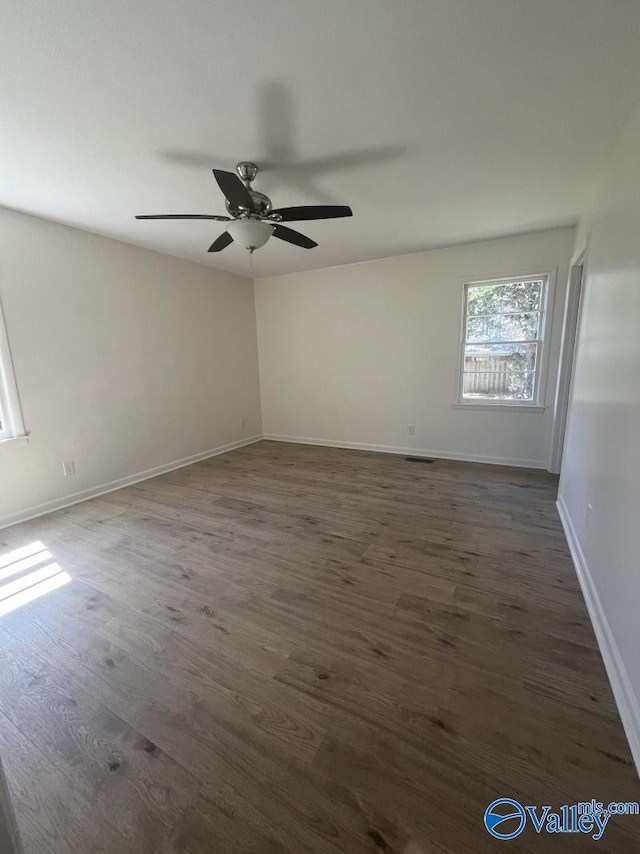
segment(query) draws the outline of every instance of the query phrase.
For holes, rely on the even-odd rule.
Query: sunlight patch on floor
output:
[[[62,569],[42,542],[38,541],[14,550],[0,556],[0,617],[39,598],[64,585],[72,580],[70,575]]]

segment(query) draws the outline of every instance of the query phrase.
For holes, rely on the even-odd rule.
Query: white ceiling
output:
[[[276,206],[332,202],[352,205],[353,219],[299,224],[299,229],[320,242],[318,249],[304,250],[273,239],[254,255],[256,276],[328,266],[575,222],[586,206],[601,163],[637,97],[639,81],[640,3],[636,0],[173,0],[23,0],[3,4],[0,37],[0,204],[223,269],[248,274],[249,255],[234,244],[214,257],[205,251],[222,226],[212,222],[135,222],[135,213],[195,212],[224,213],[223,202],[210,170],[214,166],[231,169],[240,158],[268,165],[253,186],[270,194]]]

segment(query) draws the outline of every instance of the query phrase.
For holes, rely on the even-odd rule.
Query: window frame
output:
[[[0,430],[0,446],[14,443],[25,444],[28,440],[25,430],[9,343],[3,309],[0,301],[0,408],[2,415],[2,420]]]
[[[542,412],[546,410],[546,391],[553,307],[554,303],[556,270],[530,268],[526,273],[476,278],[469,277],[462,280],[462,304],[460,333],[458,348],[454,408],[465,409],[513,411]],[[464,359],[466,342],[467,314],[467,296],[470,288],[476,286],[499,285],[520,281],[544,281],[543,294],[540,311],[541,319],[539,338],[531,341],[538,344],[538,355],[535,374],[535,391],[533,401],[521,401],[510,399],[471,399],[463,397],[464,371]]]

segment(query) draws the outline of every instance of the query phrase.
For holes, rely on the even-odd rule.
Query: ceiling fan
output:
[[[251,188],[259,168],[252,162],[242,161],[237,164],[236,173],[213,169],[213,174],[225,198],[225,205],[230,216],[199,214],[177,214],[137,215],[136,219],[200,219],[228,222],[227,228],[209,247],[208,252],[220,252],[233,241],[252,252],[265,244],[271,236],[307,249],[315,247],[317,243],[304,235],[281,224],[285,222],[306,221],[353,216],[349,206],[326,205],[318,206],[299,206],[274,209],[271,201],[266,195]]]

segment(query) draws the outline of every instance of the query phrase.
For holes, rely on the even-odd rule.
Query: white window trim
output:
[[[0,306],[0,406],[2,410],[3,417],[6,422],[5,429],[0,430],[0,447],[18,444],[26,444],[28,440],[25,430],[20,404],[4,317],[1,303]]]
[[[557,268],[530,268],[524,273],[502,274],[494,276],[468,277],[461,280],[462,302],[460,333],[457,349],[455,391],[455,398],[451,408],[463,410],[514,412],[542,413],[546,411],[547,376],[548,372],[549,358]],[[545,298],[542,313],[541,345],[539,355],[539,363],[535,397],[533,401],[494,400],[484,399],[476,401],[463,398],[463,373],[467,312],[467,292],[468,286],[488,284],[498,284],[541,278],[546,279]]]

